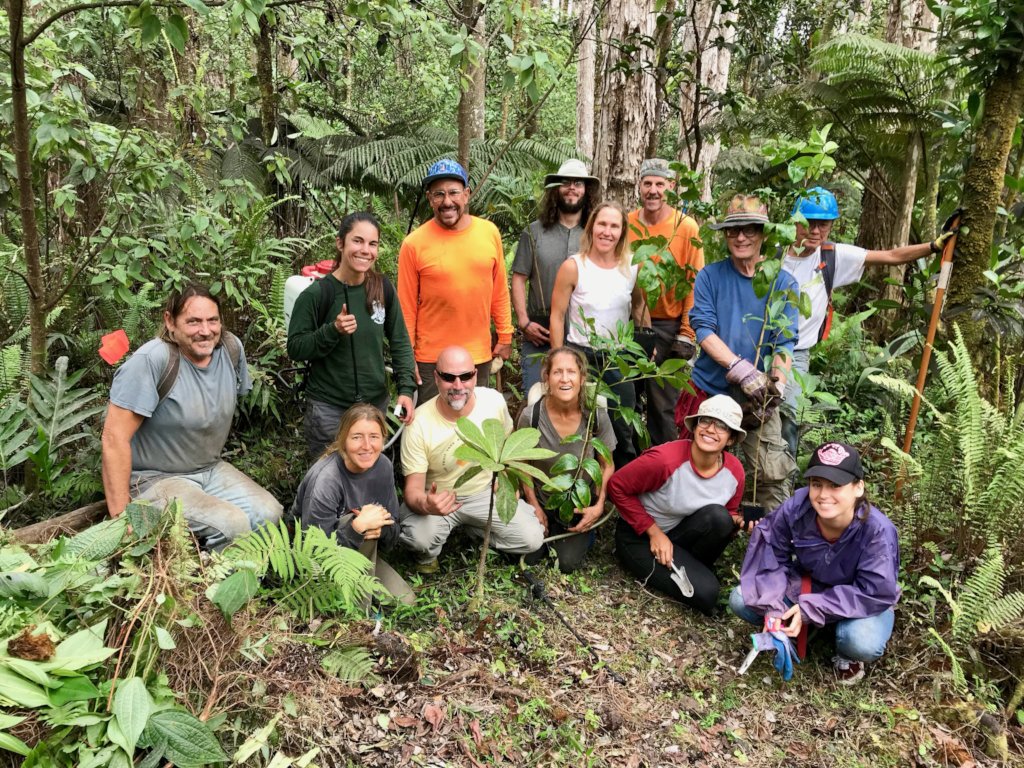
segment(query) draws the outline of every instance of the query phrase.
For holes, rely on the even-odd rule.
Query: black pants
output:
[[[625,568],[649,587],[709,615],[717,604],[720,591],[719,581],[713,571],[713,566],[730,541],[736,530],[734,521],[723,505],[709,505],[699,509],[665,534],[674,545],[673,560],[677,567],[684,568],[694,588],[693,597],[685,598],[671,578],[671,570],[656,561],[650,549],[650,541],[646,534],[637,534],[622,518],[618,521],[616,531],[616,554]]]
[[[553,548],[557,555],[559,570],[563,573],[572,573],[580,568],[587,553],[593,545],[595,540],[595,531],[589,531],[545,544],[535,552],[527,555],[525,562],[529,565],[535,565],[543,561],[548,552],[548,547]],[[547,536],[554,536],[568,532],[568,527],[562,523],[556,512],[545,511],[548,522],[548,531]],[[576,525],[582,517],[575,514],[569,525]]]
[[[617,445],[613,453],[613,462],[616,467],[621,467],[633,460],[638,455],[634,442],[635,435],[632,427],[622,417],[618,409],[623,408],[636,409],[636,399],[634,382],[622,382],[623,377],[618,368],[613,365],[604,371],[603,380],[611,389],[619,399],[617,406],[613,403],[609,403],[609,414],[616,439]],[[583,353],[593,374],[604,369],[607,362],[606,355],[591,348],[568,344],[573,348]]]

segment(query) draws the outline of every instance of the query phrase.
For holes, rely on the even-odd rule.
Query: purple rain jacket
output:
[[[744,604],[757,611],[780,614],[787,609],[785,599],[799,604],[804,617],[818,627],[844,619],[876,616],[896,604],[901,593],[897,580],[899,565],[898,537],[894,524],[873,505],[865,520],[857,517],[833,545],[825,540],[816,524],[816,513],[810,503],[807,488],[802,488],[754,528],[741,571],[740,586]],[[811,574],[812,593],[800,595],[803,573]]]

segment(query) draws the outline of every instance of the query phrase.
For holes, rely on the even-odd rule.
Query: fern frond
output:
[[[363,646],[355,646],[344,649],[329,651],[320,662],[326,672],[345,682],[368,684],[373,684],[379,680],[373,671],[375,663],[367,648]]]
[[[986,631],[997,631],[1024,618],[1024,592],[1014,592],[998,599],[989,606],[980,623],[986,625]]]
[[[1005,569],[1002,553],[998,547],[992,547],[987,550],[979,564],[966,580],[960,592],[958,602],[961,614],[953,621],[953,639],[958,642],[968,641],[976,637],[978,630],[978,623],[1003,592]]]
[[[929,632],[942,649],[946,654],[950,661],[952,678],[955,689],[962,694],[968,692],[968,687],[966,678],[961,661],[949,644],[946,641],[934,628],[929,627]]]

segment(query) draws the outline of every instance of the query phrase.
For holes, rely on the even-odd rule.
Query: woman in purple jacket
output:
[[[866,499],[861,460],[855,447],[834,441],[817,447],[803,476],[810,481],[755,528],[742,567],[740,584],[730,595],[730,609],[751,624],[764,624],[767,631],[780,629],[795,640],[806,626],[835,625],[837,654],[832,661],[840,683],[850,685],[864,677],[864,665],[882,656],[894,625],[894,607],[901,595],[898,584],[899,556],[897,532],[892,522]]]

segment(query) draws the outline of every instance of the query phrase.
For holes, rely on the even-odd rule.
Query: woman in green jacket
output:
[[[384,363],[385,341],[390,352],[401,420],[406,423],[412,422],[415,385],[413,353],[394,288],[388,279],[374,268],[377,259],[380,229],[376,218],[368,212],[353,212],[342,220],[336,240],[337,255],[332,272],[307,288],[297,298],[288,330],[287,349],[290,359],[311,362],[306,391],[307,404],[304,421],[304,432],[310,456],[318,457],[335,436],[342,416],[349,407],[358,402],[370,403],[387,413],[389,394]]]

